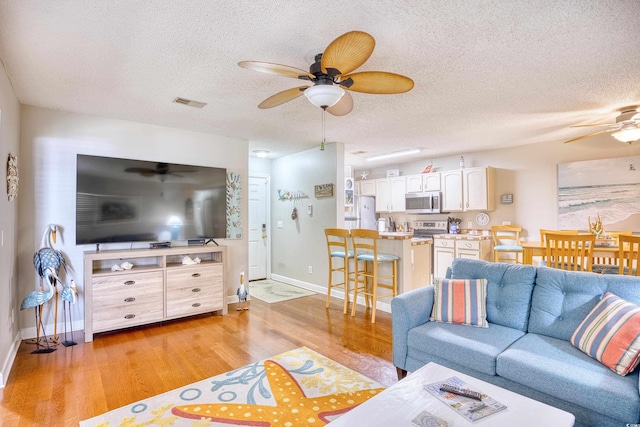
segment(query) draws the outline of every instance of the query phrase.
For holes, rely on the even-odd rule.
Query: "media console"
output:
[[[226,246],[181,246],[172,248],[88,251],[84,253],[85,342],[93,341],[93,334],[210,312],[219,312],[223,315],[227,315],[226,294],[224,279],[226,267]],[[182,263],[184,256],[202,259],[199,264],[186,265]],[[119,266],[126,262],[132,264],[133,268],[116,271],[111,270],[114,265]]]

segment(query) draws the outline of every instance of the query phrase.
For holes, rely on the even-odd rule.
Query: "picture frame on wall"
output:
[[[333,197],[333,183],[327,183],[329,184],[325,184],[315,185],[314,188],[315,197],[320,198]]]
[[[354,187],[355,185],[354,180],[352,177],[348,177],[346,178],[345,179],[345,198],[344,203],[345,207],[353,207],[354,205]]]

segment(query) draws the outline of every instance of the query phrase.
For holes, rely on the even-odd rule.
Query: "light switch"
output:
[[[277,224],[277,228],[283,228],[283,221],[278,221]]]

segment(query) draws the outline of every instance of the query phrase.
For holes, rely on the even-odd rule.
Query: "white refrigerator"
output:
[[[349,213],[351,215],[345,217],[345,228],[349,229],[360,228],[362,229],[377,230],[377,222],[375,206],[375,197],[371,196],[355,196],[354,201],[354,211]]]

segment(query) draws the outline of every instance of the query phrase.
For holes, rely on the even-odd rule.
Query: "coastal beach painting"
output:
[[[558,196],[559,218],[558,224],[560,229],[575,229],[586,231],[589,227],[589,220],[594,221],[599,214],[606,232],[621,231],[640,232],[640,155],[620,158],[564,163],[558,164]]]

